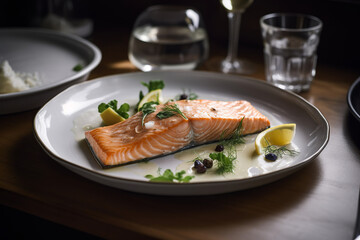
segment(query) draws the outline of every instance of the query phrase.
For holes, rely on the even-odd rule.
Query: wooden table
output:
[[[349,113],[346,101],[346,96],[349,86],[360,75],[358,70],[322,65],[320,60],[317,75],[309,92],[299,94],[317,107],[325,115],[331,126],[330,140],[324,151],[311,163],[301,170],[277,182],[248,190],[213,196],[191,197],[172,197],[144,195],[120,190],[98,184],[77,175],[53,161],[42,149],[36,141],[33,134],[33,120],[37,110],[0,116],[0,204],[103,238],[134,239],[283,239],[351,239],[355,224],[360,178],[360,125]],[[127,37],[114,36],[108,33],[95,34],[91,40],[103,51],[103,61],[92,73],[90,79],[111,74],[137,71],[127,60]],[[258,71],[250,76],[264,80],[262,54],[262,49],[244,50],[244,55],[257,63]],[[225,55],[225,48],[212,46],[211,58],[199,70],[217,71],[211,62]]]

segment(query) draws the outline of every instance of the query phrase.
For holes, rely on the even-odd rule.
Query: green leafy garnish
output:
[[[148,92],[159,89],[163,89],[165,85],[163,81],[161,80],[150,80],[149,83],[142,82],[140,83],[148,88]]]
[[[101,103],[98,107],[98,112],[101,113],[106,110],[106,109],[110,107],[111,108],[117,113],[121,116],[126,119],[130,116],[129,115],[127,112],[129,112],[130,108],[130,105],[127,103],[122,104],[120,107],[121,108],[117,108],[118,101],[117,100],[113,100],[108,103]]]
[[[243,117],[237,127],[228,139],[223,139],[223,135],[224,136],[226,132],[223,132],[221,138],[222,139],[219,144],[224,146],[224,150],[225,151],[221,152],[210,153],[209,156],[214,162],[216,164],[217,168],[216,173],[221,174],[230,173],[234,171],[235,166],[235,162],[237,158],[237,153],[236,146],[239,144],[245,143],[245,140],[244,140],[242,135],[241,134],[242,124],[244,119]]]
[[[231,161],[223,161],[225,165],[227,162],[229,165],[228,167],[223,167],[223,169],[233,169],[234,164],[233,161],[235,161],[237,158],[237,154],[236,147],[237,145],[245,143],[245,141],[241,133],[242,125],[244,118],[242,118],[236,129],[234,131],[230,136],[231,137],[227,139],[223,139],[220,143],[222,146],[223,144],[227,157],[231,160],[232,164],[230,167],[230,162]],[[230,171],[223,171],[223,173],[232,172],[232,170]],[[222,170],[219,171],[222,172]]]
[[[141,107],[140,112],[141,110],[143,114],[142,121],[142,126],[144,125],[144,121],[147,115],[148,115],[156,111],[156,105],[158,105],[158,103],[157,102],[151,101],[146,103]]]
[[[241,133],[241,132],[243,121],[245,117],[243,117],[235,130],[231,135],[229,139],[222,140],[222,144],[226,147],[231,147],[235,146],[239,144],[245,143],[245,141]]]
[[[156,116],[160,119],[165,119],[175,115],[175,113],[169,111],[165,112],[167,111],[163,111],[159,112]]]
[[[193,93],[190,89],[188,90],[184,90],[183,88],[183,92],[182,94],[178,94],[175,98],[177,100],[185,100],[185,99],[189,100],[193,100],[198,99],[198,95],[195,93]]]
[[[289,150],[286,146],[282,146],[270,145],[269,141],[265,138],[266,143],[267,141],[267,145],[264,149],[264,154],[266,155],[271,153],[275,154],[278,158],[282,158],[285,155],[294,156],[299,153],[298,152],[298,151],[290,149]]]
[[[154,90],[161,89],[163,89],[165,85],[163,81],[161,80],[150,80],[149,83],[142,82],[140,83],[148,88],[148,93]],[[140,90],[139,95],[139,100],[137,104],[136,105],[136,109],[138,109],[139,104],[144,97],[145,95],[142,90],[141,92]]]
[[[144,177],[147,178],[148,178],[150,182],[181,182],[186,183],[188,182],[196,176],[187,175],[189,176],[184,176],[186,172],[183,170],[174,174],[170,169],[166,169],[163,173],[162,175],[160,172],[160,167],[158,170],[158,175],[160,176],[154,176],[149,174]]]
[[[177,104],[167,104],[162,108],[162,112],[161,110],[156,116],[160,119],[163,119],[168,118],[177,114],[184,118],[186,121],[187,119],[187,118],[182,112]]]
[[[190,92],[189,95],[188,99],[190,100],[194,100],[198,99],[198,95],[196,93]]]
[[[82,64],[78,64],[74,66],[72,70],[76,72],[78,72],[82,70],[83,69],[83,65]]]
[[[137,104],[136,105],[136,109],[138,109],[139,104],[144,97],[144,95],[142,91],[140,91],[139,94],[139,100]]]
[[[234,169],[234,162],[236,159],[236,155],[235,157],[230,155],[231,156],[226,156],[223,152],[220,152],[216,153],[210,153],[209,156],[211,159],[216,160],[215,163],[217,164],[217,168],[216,172],[219,174],[231,173]]]

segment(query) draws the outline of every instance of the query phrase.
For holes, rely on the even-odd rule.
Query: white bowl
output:
[[[99,63],[101,59],[101,52],[97,47],[88,41],[82,38],[77,36],[54,31],[39,29],[0,29],[0,62],[7,60],[15,72],[38,73],[40,78],[40,84],[37,86],[24,91],[12,93],[0,94],[0,114],[6,114],[24,111],[36,108],[41,106],[58,93],[72,85],[86,80],[89,74]],[[83,65],[83,68],[77,72],[72,69],[79,64]]]

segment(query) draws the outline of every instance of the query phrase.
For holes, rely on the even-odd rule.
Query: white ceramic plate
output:
[[[101,59],[101,53],[97,47],[85,39],[76,36],[48,30],[36,29],[18,29],[0,29],[0,62],[7,60],[14,71],[28,73],[38,73],[40,80],[39,85],[24,91],[4,94],[0,94],[0,114],[5,114],[23,111],[42,106],[46,102],[55,95],[73,84],[86,80],[89,74],[99,63]],[[83,69],[77,72],[73,71],[73,67],[79,64],[83,64]]]
[[[122,189],[137,192],[162,195],[195,195],[216,194],[235,191],[250,188],[272,182],[298,170],[317,156],[325,147],[329,138],[329,126],[323,115],[312,105],[297,95],[272,86],[263,81],[237,76],[203,72],[162,72],[134,73],[110,76],[75,85],[62,92],[47,103],[37,114],[34,121],[34,130],[39,143],[50,156],[65,167],[87,178],[100,183]],[[165,81],[164,97],[171,98],[182,92],[183,89],[189,89],[198,94],[200,98],[218,100],[248,100],[261,112],[268,117],[273,126],[284,123],[297,123],[297,131],[293,142],[300,149],[300,153],[286,162],[279,160],[274,163],[265,162],[262,156],[256,159],[263,169],[269,170],[247,176],[243,174],[229,174],[224,177],[204,178],[197,176],[189,183],[157,183],[149,182],[144,176],[149,173],[154,174],[157,168],[170,169],[175,172],[184,162],[180,161],[178,155],[183,153],[173,154],[157,158],[146,163],[138,163],[104,170],[97,164],[84,140],[75,133],[74,127],[78,126],[79,118],[89,122],[91,118],[85,116],[92,112],[96,115],[96,110],[99,103],[116,99],[120,102],[128,102],[134,105],[138,99],[139,90],[147,90],[139,82],[160,79]],[[254,137],[250,137],[246,140],[253,141]],[[249,169],[244,169],[245,173],[250,172]],[[249,146],[254,146],[251,142]],[[185,151],[195,151],[190,149]]]
[[[360,122],[360,76],[351,86],[348,91],[347,96],[347,100],[348,106],[351,112],[356,119]]]

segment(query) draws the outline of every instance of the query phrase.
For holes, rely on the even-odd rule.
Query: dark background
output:
[[[274,12],[285,12],[304,13],[317,16],[323,21],[324,25],[318,50],[318,62],[328,64],[359,69],[360,39],[360,0],[256,0],[244,13],[241,25],[240,38],[240,45],[255,49],[262,52],[262,41],[260,33],[259,19],[263,15]],[[159,4],[185,5],[195,7],[203,16],[210,41],[210,55],[211,53],[211,45],[215,44],[226,48],[228,39],[228,23],[226,12],[221,6],[218,0],[112,0],[95,1],[73,0],[73,16],[91,18],[94,22],[94,33],[110,29],[115,34],[129,35],[136,18],[139,14],[149,6]],[[31,27],[36,26],[41,18],[45,16],[48,1],[42,0],[31,0],[27,1],[13,0],[2,0],[2,14],[0,14],[0,27]]]

